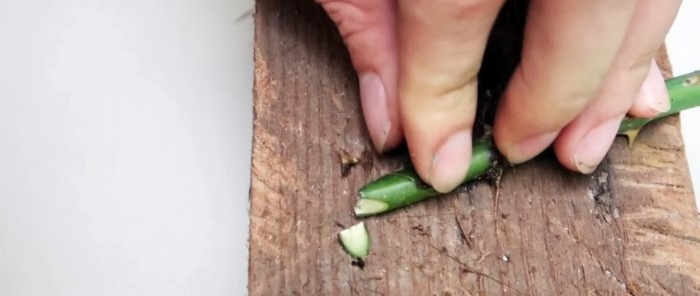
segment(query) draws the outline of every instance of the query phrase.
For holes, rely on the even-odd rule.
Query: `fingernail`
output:
[[[641,100],[650,108],[659,113],[662,113],[670,110],[670,100],[665,86],[663,77],[658,67],[652,66],[648,75],[648,76],[642,84],[639,94]]]
[[[472,137],[470,131],[465,130],[456,133],[450,136],[437,150],[433,157],[430,178],[430,185],[439,192],[444,193],[451,191],[462,183],[468,172],[472,151]]]
[[[582,174],[589,174],[595,171],[598,166],[608,152],[611,146],[622,119],[621,117],[615,117],[593,128],[582,140],[579,144],[573,160],[576,167]]]
[[[513,164],[518,164],[527,161],[541,153],[543,151],[552,143],[559,133],[559,131],[555,131],[528,138],[520,142],[507,151],[507,155],[505,155],[509,162]]]
[[[385,87],[380,77],[375,73],[365,73],[360,75],[359,79],[361,100],[363,112],[370,136],[375,147],[379,152],[383,152],[392,126],[389,115],[388,106],[388,101]]]

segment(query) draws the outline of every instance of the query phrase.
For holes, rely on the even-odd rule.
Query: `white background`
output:
[[[252,21],[246,14],[252,7],[252,0],[240,1],[212,0],[106,0],[20,1],[0,0],[0,296],[87,295],[243,295],[247,278],[247,217],[252,110]],[[677,74],[700,68],[700,39],[696,31],[700,24],[691,14],[700,12],[699,1],[686,1],[667,43]],[[696,184],[700,183],[700,137],[691,130],[700,128],[700,110],[682,116],[688,154],[693,164]]]
[[[249,168],[252,131],[252,24],[250,16],[236,20],[252,8],[252,1],[208,0],[102,0],[22,1],[0,0],[0,296],[222,295],[242,295],[247,281],[247,249]]]
[[[697,32],[700,27],[700,1],[693,0],[691,1],[683,1],[679,14],[667,38],[668,51],[675,75],[679,75],[700,69],[700,34]],[[690,167],[694,190],[696,193],[696,204],[700,204],[700,109],[697,108],[681,113],[681,126],[685,143],[686,154]]]

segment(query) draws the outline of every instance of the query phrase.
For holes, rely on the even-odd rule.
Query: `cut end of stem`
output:
[[[385,202],[371,199],[364,198],[360,198],[354,208],[354,213],[356,217],[363,217],[367,216],[381,213],[385,211],[389,208],[389,204]]]
[[[368,255],[370,242],[369,235],[363,221],[357,224],[343,230],[338,234],[338,236],[342,246],[349,255],[355,258],[363,258]]]

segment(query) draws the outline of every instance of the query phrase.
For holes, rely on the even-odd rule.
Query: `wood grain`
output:
[[[249,295],[700,295],[700,221],[694,203],[677,116],[648,126],[629,150],[625,139],[618,139],[604,163],[593,175],[585,176],[565,171],[548,152],[527,164],[505,170],[499,184],[483,183],[383,216],[366,219],[373,245],[364,270],[353,265],[336,240],[337,231],[356,222],[351,213],[357,190],[366,183],[407,164],[405,154],[379,155],[372,150],[359,107],[357,81],[339,35],[320,8],[310,0],[258,0],[255,15],[255,108],[250,219]],[[360,163],[342,178],[339,157],[341,149],[360,158]],[[666,59],[661,58],[666,73],[671,73]]]

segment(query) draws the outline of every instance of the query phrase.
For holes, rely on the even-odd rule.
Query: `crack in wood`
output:
[[[597,170],[591,176],[592,180],[590,188],[593,196],[593,199],[600,215],[598,217],[604,222],[608,224],[619,217],[619,210],[616,206],[611,186],[611,181],[612,175],[610,171],[609,163],[606,158],[599,166]]]
[[[700,245],[700,238],[687,235],[680,234],[675,231],[668,230],[671,226],[665,227],[656,223],[652,222],[647,223],[643,222],[635,222],[639,227],[653,232],[658,234],[662,236],[673,238],[684,241],[696,246]]]
[[[412,236],[412,237],[416,238],[418,242],[426,245],[438,253],[438,254],[446,257],[452,261],[462,266],[466,270],[471,273],[473,273],[486,278],[504,287],[511,289],[520,295],[530,295],[516,289],[516,288],[498,279],[493,276],[480,271],[455,257],[448,252],[445,247],[439,248],[430,242],[427,238]],[[409,235],[411,235],[410,231],[408,231],[397,226],[391,225],[395,228]]]
[[[489,170],[487,174],[487,180],[489,180],[492,194],[493,206],[493,210],[494,236],[496,245],[495,252],[499,254],[503,254],[503,247],[499,235],[499,225],[504,224],[501,219],[498,219],[499,215],[499,208],[502,177],[504,173],[504,167],[500,165],[498,160],[494,160],[492,163],[492,169]],[[506,274],[508,270],[507,263],[498,259],[499,273]],[[507,231],[505,228],[501,231],[507,236]],[[507,276],[505,280],[509,279]]]
[[[596,258],[597,259],[595,259],[601,270],[606,276],[612,279],[617,283],[619,287],[629,293],[629,294],[634,296],[634,292],[627,283],[621,279],[614,274],[610,269],[605,266],[601,260]]]
[[[531,295],[536,295],[533,289],[534,289],[532,282],[533,282],[532,276],[532,272],[527,268],[531,265],[529,261],[529,257],[527,254],[527,248],[523,242],[523,235],[524,231],[519,231],[519,241],[521,253],[520,254],[524,264],[523,265],[526,285]],[[518,218],[519,222],[523,220],[521,211],[516,211]],[[519,199],[515,199],[515,207],[518,208],[520,204],[518,203]]]
[[[544,208],[544,203],[540,203],[540,209],[542,214],[545,218],[544,220],[545,228],[544,226],[545,231],[543,240],[544,242],[547,260],[547,264],[549,275],[550,273],[550,278],[554,286],[558,293],[562,294],[562,290],[554,268],[553,261],[551,255],[553,251],[549,239],[552,235],[551,236],[550,222],[549,217],[546,212]]]
[[[653,278],[654,283],[658,286],[668,295],[674,295],[673,291],[672,291],[667,287],[662,282],[655,278]]]
[[[460,220],[457,214],[455,212],[455,222],[457,226],[458,231],[458,235],[462,243],[466,245],[467,247],[471,248],[471,244],[468,239],[467,235],[466,235]]]

